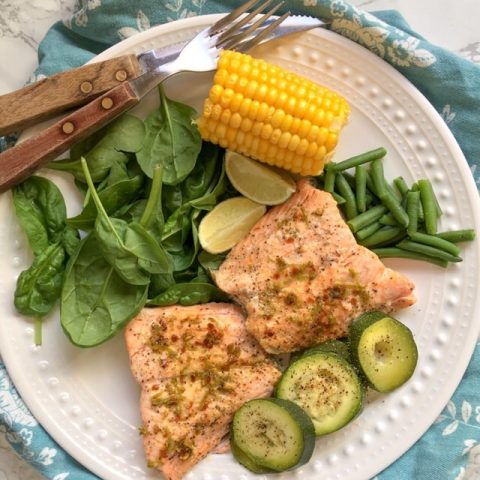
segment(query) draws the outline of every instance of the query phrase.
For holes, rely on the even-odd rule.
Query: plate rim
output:
[[[322,29],[323,34],[335,36],[336,41],[346,45],[356,53],[367,56],[370,61],[378,62],[382,69],[388,69],[388,74],[403,85],[407,91],[420,105],[456,158],[456,163],[462,176],[469,199],[477,198],[476,207],[471,213],[476,223],[480,225],[480,201],[478,197],[478,192],[467,161],[456,139],[437,111],[425,96],[405,77],[391,65],[362,46],[349,39],[329,30]],[[171,34],[177,30],[192,29],[206,26],[221,18],[225,14],[209,14],[179,20],[156,26],[119,42],[92,58],[88,63],[100,61],[119,55],[146,41]],[[22,398],[38,422],[61,447],[84,467],[97,475],[101,475],[101,470],[85,464],[85,458],[90,458],[81,455],[79,451],[63,446],[60,442],[61,432],[57,432],[55,424],[43,411],[40,405],[28,399],[22,393]],[[456,361],[455,370],[458,375],[452,375],[448,382],[451,396],[461,381],[474,350],[480,330],[480,321],[475,326],[475,318],[471,318],[470,328],[474,328],[476,334],[470,340],[468,347],[463,349],[460,362]],[[389,457],[388,462],[376,462],[383,464],[372,474],[379,473],[392,464],[412,446],[430,427],[430,422],[421,433],[393,459]],[[4,362],[11,378],[18,391],[28,389],[28,385],[14,372],[10,374],[9,361],[4,358]],[[477,297],[480,297],[480,281],[477,285]],[[474,310],[478,313],[480,309],[477,301]],[[480,246],[477,240],[476,245],[477,254],[480,251]],[[27,135],[31,129],[25,132],[22,136]],[[2,344],[0,337],[0,353]],[[435,415],[441,413],[441,408]]]

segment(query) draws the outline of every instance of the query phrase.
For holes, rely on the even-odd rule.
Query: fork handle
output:
[[[74,107],[86,104],[94,98],[118,85],[122,82],[133,79],[140,75],[142,71],[136,56],[132,54],[123,56],[73,69],[51,76],[8,94],[0,96],[0,136],[9,133],[20,130]]]
[[[48,162],[67,150],[74,144],[100,128],[139,102],[140,98],[134,91],[128,82],[124,82],[90,103],[44,130],[0,154],[0,192],[4,192],[33,174],[35,170],[43,166]]]

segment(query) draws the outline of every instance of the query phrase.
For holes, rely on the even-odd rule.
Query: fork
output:
[[[290,15],[290,11],[277,18],[272,18],[276,11],[283,5],[283,1],[271,8],[257,19],[257,15],[271,4],[273,0],[265,0],[252,12],[244,16],[245,12],[256,4],[258,0],[249,0],[208,28],[204,29],[191,40],[174,60],[165,64],[155,64],[154,59],[147,72],[133,80],[124,82],[44,130],[0,154],[0,192],[4,192],[32,175],[36,170],[66,151],[74,144],[101,128],[138,103],[148,92],[168,78],[181,72],[207,72],[215,69],[221,49],[225,48],[245,52],[257,45]]]

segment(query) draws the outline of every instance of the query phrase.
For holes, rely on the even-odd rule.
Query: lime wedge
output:
[[[245,236],[255,224],[266,212],[266,207],[244,197],[235,197],[226,200],[220,203],[201,220],[199,227],[199,240],[203,249],[210,253],[220,253],[229,250]]]
[[[227,150],[225,156],[225,163],[226,173],[233,186],[244,196],[258,203],[266,205],[277,205],[286,201],[296,191],[296,185],[294,180],[286,173],[263,164],[241,154]]]

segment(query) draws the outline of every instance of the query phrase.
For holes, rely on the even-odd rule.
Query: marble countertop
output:
[[[0,64],[0,95],[21,87],[29,78],[37,64],[37,49],[39,43],[48,29],[55,21],[68,17],[75,7],[76,0],[0,0],[0,56],[3,60]],[[396,9],[403,15],[413,28],[434,43],[454,51],[469,59],[480,63],[480,33],[477,22],[480,17],[480,2],[476,0],[447,0],[441,3],[441,9],[437,0],[354,0],[350,2],[366,10]],[[4,435],[0,433],[0,480],[39,480],[43,477],[17,456],[6,440]]]

